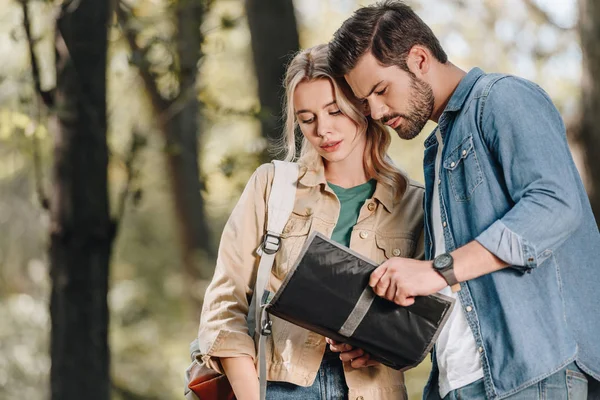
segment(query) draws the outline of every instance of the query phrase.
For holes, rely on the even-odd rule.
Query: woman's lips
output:
[[[321,148],[322,149],[327,152],[331,152],[335,151],[339,148],[342,141],[340,140],[341,141],[334,142],[330,142],[320,146]]]

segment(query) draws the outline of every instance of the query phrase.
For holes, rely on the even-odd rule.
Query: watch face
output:
[[[434,267],[439,270],[443,270],[447,268],[452,267],[453,260],[451,256],[448,254],[442,254],[435,258],[434,263]]]

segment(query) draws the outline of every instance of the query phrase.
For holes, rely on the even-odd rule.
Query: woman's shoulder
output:
[[[402,209],[408,209],[412,212],[417,211],[422,211],[423,207],[423,201],[425,190],[424,185],[418,182],[408,178],[406,178],[406,187],[404,192],[401,197],[399,202]]]

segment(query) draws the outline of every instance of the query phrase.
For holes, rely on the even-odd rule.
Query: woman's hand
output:
[[[337,342],[329,338],[326,338],[326,341],[329,345],[332,352],[340,353],[340,359],[344,362],[350,362],[350,365],[354,368],[360,368],[374,366],[381,364],[376,361],[370,359],[370,355],[363,350],[358,348],[354,348],[349,344]]]
[[[243,356],[239,357],[227,357],[219,358],[224,371],[233,389],[237,400],[259,400],[259,385],[258,376],[252,358],[248,356]]]

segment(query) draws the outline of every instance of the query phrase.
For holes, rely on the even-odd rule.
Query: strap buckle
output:
[[[261,329],[261,335],[266,336],[268,336],[272,334],[272,320],[270,320],[267,316],[267,318],[264,322]]]
[[[281,239],[280,235],[268,230],[263,239],[262,249],[265,254],[271,255],[276,253],[279,249],[281,245]]]

